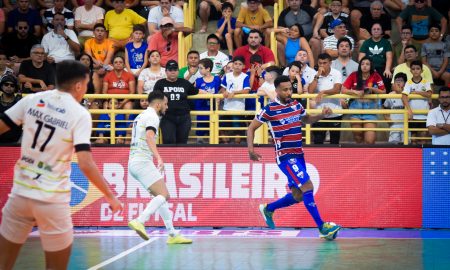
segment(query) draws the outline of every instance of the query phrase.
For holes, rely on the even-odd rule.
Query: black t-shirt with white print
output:
[[[157,81],[154,87],[153,91],[159,91],[163,92],[168,99],[168,109],[166,114],[171,115],[182,115],[189,114],[190,110],[190,106],[187,97],[190,95],[194,95],[198,94],[199,90],[192,85],[189,81],[178,77],[177,81],[171,82],[166,79],[161,79]]]

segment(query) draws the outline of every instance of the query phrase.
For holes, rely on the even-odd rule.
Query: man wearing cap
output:
[[[187,97],[191,95],[195,95],[199,93],[199,90],[194,87],[190,82],[182,78],[178,78],[179,72],[179,67],[177,62],[173,60],[169,60],[165,66],[166,78],[158,80],[155,85],[153,91],[161,91],[168,99],[168,109],[161,120],[160,126],[162,133],[163,144],[186,144],[188,139],[189,133],[191,128],[190,105]]]
[[[236,22],[236,28],[234,32],[234,39],[237,48],[242,47],[242,39],[244,35],[244,29],[257,30],[267,34],[265,34],[265,43],[268,47],[270,43],[270,33],[266,33],[266,29],[273,27],[273,21],[269,13],[264,9],[260,3],[260,0],[247,0],[247,8],[241,8]]]
[[[184,19],[183,10],[177,6],[173,5],[170,0],[159,0],[159,5],[152,8],[151,9],[148,16],[148,23],[149,34],[151,35],[155,34],[158,29],[159,31],[162,24],[161,20],[165,17],[169,17],[173,19],[175,27],[184,27]]]
[[[250,58],[253,54],[257,54],[261,56],[263,65],[262,64],[261,69],[265,69],[267,67],[275,64],[275,58],[273,53],[267,46],[261,45],[262,39],[262,33],[258,30],[254,29],[249,32],[248,41],[248,45],[240,47],[234,52],[233,57],[240,56],[244,57],[245,61],[245,66],[243,71],[246,72],[251,68]]]
[[[341,20],[339,19],[335,19],[329,26],[333,28],[334,34],[324,39],[323,46],[323,51],[328,54],[335,60],[338,56],[337,44],[339,39],[343,37],[347,37],[350,41],[352,45],[353,48],[355,46],[354,41],[351,37],[347,35],[347,29],[345,23]]]
[[[12,75],[8,74],[3,77],[0,82],[0,88],[1,92],[0,99],[0,114],[1,114],[10,108],[20,100],[20,95],[16,95],[18,88],[18,82],[16,78]],[[20,138],[22,134],[22,127],[15,127],[0,136],[0,143],[16,143]]]
[[[192,29],[187,27],[175,27],[175,21],[170,17],[162,17],[160,24],[160,30],[156,31],[148,40],[148,51],[157,50],[161,55],[161,65],[164,67],[169,60],[173,60],[178,61],[178,32],[182,31],[183,33],[187,34],[192,33]]]

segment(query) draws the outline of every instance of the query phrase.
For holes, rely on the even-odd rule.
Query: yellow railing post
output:
[[[408,145],[409,143],[409,133],[408,128],[409,130],[408,119],[408,112],[406,108],[404,109],[403,118],[403,127],[404,141],[404,145]]]
[[[254,142],[258,144],[263,144],[265,143],[264,138],[264,131],[265,131],[263,127],[267,125],[263,125],[255,131],[255,138]],[[261,105],[258,101],[258,96],[256,96],[255,100],[256,104],[256,108],[255,113],[260,111],[261,109]]]
[[[110,109],[114,110],[110,113],[110,127],[111,125],[110,136],[111,144],[115,144],[116,139],[115,136],[116,119],[115,118],[116,115],[115,108],[116,110],[115,105],[117,103],[115,103],[117,99],[116,98],[112,98],[112,108]]]

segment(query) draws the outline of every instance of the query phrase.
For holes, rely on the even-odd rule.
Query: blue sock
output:
[[[319,212],[315,203],[313,194],[313,190],[310,190],[303,193],[303,198],[304,204],[310,214],[313,218],[319,229],[321,229],[324,222],[323,221],[320,216]]]
[[[274,202],[271,203],[267,205],[267,210],[272,212],[276,210],[277,209],[290,206],[291,205],[298,203],[299,202],[295,200],[292,194],[293,193],[288,193],[283,197]]]

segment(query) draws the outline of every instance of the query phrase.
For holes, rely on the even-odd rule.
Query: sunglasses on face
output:
[[[345,66],[343,66],[342,69],[342,74],[344,77],[347,76],[347,71]]]
[[[170,51],[171,49],[171,42],[169,41],[166,46],[166,51]]]
[[[27,26],[21,27],[23,26],[18,26],[18,29],[21,30],[26,30],[29,28]]]

